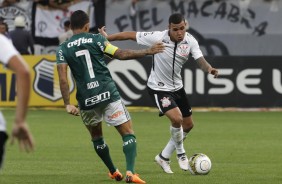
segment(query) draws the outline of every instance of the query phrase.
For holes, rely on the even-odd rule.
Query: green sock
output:
[[[109,147],[105,143],[103,139],[104,138],[100,138],[96,140],[94,140],[92,141],[94,146],[94,148],[99,157],[100,157],[109,170],[112,174],[116,171],[116,167],[114,165],[110,156],[109,149]]]
[[[126,159],[126,167],[127,171],[131,171],[134,175],[135,171],[134,170],[136,154],[136,137],[132,134],[127,134],[122,137],[123,141],[123,151],[125,155]]]

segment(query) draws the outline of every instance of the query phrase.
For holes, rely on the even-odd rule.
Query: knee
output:
[[[181,127],[183,123],[183,119],[182,116],[178,115],[180,116],[176,116],[172,118],[171,117],[171,122],[173,127]]]

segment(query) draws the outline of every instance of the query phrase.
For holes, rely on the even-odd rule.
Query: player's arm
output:
[[[218,77],[218,70],[214,68],[207,62],[203,56],[201,57],[196,60],[199,67],[200,68],[205,72],[207,72],[215,76],[213,77],[216,78]]]
[[[67,69],[68,65],[64,63],[60,63],[62,64],[57,64],[57,68],[59,79],[60,88],[64,103],[65,106],[69,105],[70,103],[69,86],[67,76]]]
[[[17,99],[16,118],[16,123],[24,121],[26,117],[28,104],[30,95],[30,73],[29,68],[25,62],[23,60],[21,56],[14,55],[9,61],[7,67],[16,73],[17,87]]]
[[[61,64],[57,64],[57,68],[59,79],[60,88],[64,103],[66,110],[68,113],[74,115],[78,116],[79,114],[79,110],[75,106],[70,104],[69,83],[68,85],[68,81],[67,72],[68,65],[65,63],[59,63]]]
[[[164,48],[164,46],[162,43],[158,43],[149,48],[145,49],[136,50],[124,49],[120,49],[117,47],[109,43],[106,43],[105,45],[106,47],[104,51],[106,54],[118,59],[123,60],[137,58],[143,57],[147,55],[152,55],[161,52],[163,52]]]
[[[105,37],[110,41],[116,41],[127,40],[131,40],[136,41],[136,36],[137,32],[129,31],[131,32],[121,32],[109,35],[106,33],[105,26],[104,26],[100,29],[98,29],[100,33],[101,34]]]
[[[17,84],[16,82],[17,88],[17,98],[16,113],[15,120],[12,131],[12,136],[11,143],[13,144],[15,139],[17,139],[20,147],[23,150],[29,151],[33,150],[34,144],[34,142],[26,121],[26,117],[28,109],[28,105],[30,96],[30,71],[28,66],[20,55],[15,55],[10,58],[8,63],[7,66],[8,68],[15,72],[16,76]]]

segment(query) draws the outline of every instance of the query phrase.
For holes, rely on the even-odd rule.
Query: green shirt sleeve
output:
[[[64,54],[62,47],[62,45],[61,45],[57,48],[56,55],[56,60],[57,64],[67,63],[65,59]]]

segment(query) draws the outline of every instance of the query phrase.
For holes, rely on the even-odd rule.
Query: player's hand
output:
[[[164,51],[165,47],[163,43],[160,42],[155,44],[149,49],[149,53],[147,53],[151,55],[154,54],[159,53]]]
[[[213,77],[216,78],[217,78],[219,74],[218,75],[218,70],[214,68],[211,68],[211,69],[209,73],[215,76]]]
[[[98,28],[99,33],[105,37],[109,36],[108,35],[106,32],[106,28],[104,25],[102,28]]]
[[[79,111],[78,107],[77,109],[74,105],[66,105],[66,111],[70,114],[77,116],[81,115],[80,114]]]
[[[20,150],[26,150],[24,151],[29,152],[33,150],[34,148],[34,141],[27,124],[26,122],[15,122],[12,131],[11,144],[13,145],[15,141],[15,139],[17,139],[19,144]]]

